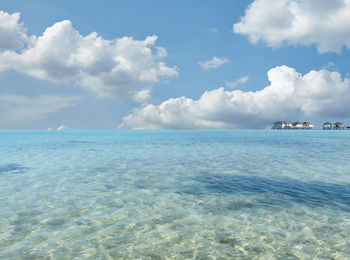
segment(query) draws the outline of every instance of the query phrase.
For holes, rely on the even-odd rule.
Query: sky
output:
[[[157,0],[136,0],[124,1],[112,0],[89,1],[1,0],[0,8],[0,129],[173,129],[267,129],[277,120],[296,121],[310,121],[317,125],[327,121],[341,121],[350,126],[350,78],[349,74],[350,36],[350,0],[190,0],[165,1]]]

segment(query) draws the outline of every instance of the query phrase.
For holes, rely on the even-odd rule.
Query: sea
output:
[[[64,130],[60,131],[0,131],[0,259],[350,259],[350,131],[302,130],[226,130],[222,131],[148,130]]]

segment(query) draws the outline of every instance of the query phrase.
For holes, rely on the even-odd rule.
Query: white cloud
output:
[[[65,130],[69,129],[67,126],[63,125],[59,126],[56,130]]]
[[[226,57],[220,58],[214,56],[212,59],[205,61],[201,61],[198,63],[202,68],[207,69],[217,68],[229,62],[230,60],[227,58]]]
[[[144,90],[142,90],[138,92],[133,96],[133,100],[140,103],[145,103],[151,96],[150,94],[150,90],[148,89]]]
[[[75,105],[80,99],[79,97],[70,96],[50,95],[44,95],[38,96],[33,98],[20,95],[5,94],[1,94],[0,97],[0,128],[10,128],[20,126],[26,123],[30,123],[44,118],[50,114],[58,111],[62,109],[70,107]]]
[[[218,31],[218,29],[216,28],[211,28],[211,30],[213,33],[217,33]]]
[[[243,76],[239,78],[234,80],[235,81],[229,82],[225,82],[226,86],[231,87],[229,88],[233,88],[240,84],[244,84],[249,78],[248,76]]]
[[[350,49],[350,0],[255,0],[248,7],[244,15],[238,23],[234,24],[233,28],[235,33],[247,35],[252,43],[256,43],[261,40],[266,42],[269,46],[278,47],[286,43],[296,45],[307,45],[316,44],[319,52],[323,53],[331,51],[340,52],[343,45]]]
[[[100,97],[110,97],[119,98],[132,95],[146,86],[150,87],[161,80],[178,75],[177,67],[168,67],[163,60],[167,55],[166,49],[156,46],[157,35],[151,36],[143,40],[134,40],[131,36],[112,40],[105,40],[94,32],[86,36],[81,35],[78,31],[73,28],[70,20],[65,20],[48,27],[40,37],[31,36],[31,44],[17,52],[13,51],[12,45],[7,50],[0,53],[0,70],[13,69],[38,78],[55,82],[75,82],[93,91]],[[7,25],[8,31],[21,32],[23,36],[14,38],[20,42],[13,47],[24,46],[25,41],[21,37],[26,37],[24,28],[22,24],[18,24],[19,14],[17,13],[10,15],[6,13],[2,17],[4,21],[11,20],[15,25],[11,27]],[[0,29],[0,39],[9,37],[5,34]]]
[[[313,70],[304,75],[287,66],[279,66],[268,71],[268,78],[271,84],[260,91],[252,92],[245,92],[240,90],[226,91],[222,88],[206,91],[198,100],[182,97],[170,99],[157,106],[152,104],[136,109],[129,115],[123,118],[123,122],[119,127],[124,128],[151,128],[155,129],[170,128],[174,129],[229,128],[264,128],[270,126],[273,121],[280,120],[300,120],[314,116],[330,119],[335,118],[350,118],[350,111],[347,106],[350,102],[350,78],[343,78],[338,72],[332,72],[325,69],[318,71]]]
[[[0,10],[0,51],[5,50],[15,50],[24,47],[26,43],[29,43],[32,39],[27,37],[25,28],[23,24],[18,22],[20,18],[20,14],[18,13],[9,14]]]

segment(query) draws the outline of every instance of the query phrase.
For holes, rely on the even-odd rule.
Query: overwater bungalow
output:
[[[284,121],[277,121],[273,123],[272,129],[291,129],[292,127],[292,125]]]
[[[314,125],[312,123],[306,122],[301,123],[303,124],[303,129],[313,129],[314,127]]]
[[[341,130],[345,129],[345,125],[344,124],[340,122],[336,122],[335,124],[334,122],[333,129],[337,130]]]
[[[315,128],[313,127],[315,126],[311,123],[307,122],[294,122],[291,127],[291,129],[302,130],[300,129],[307,130]]]
[[[303,127],[303,123],[299,122],[294,122],[292,125],[292,129],[302,129]]]
[[[323,129],[326,130],[331,130],[333,128],[333,124],[330,122],[325,122],[323,125]]]
[[[287,129],[300,130],[304,130],[321,129],[321,127],[317,126],[315,127],[312,123],[308,122],[295,122],[292,124],[288,123],[285,121],[277,121],[273,123],[272,129]],[[333,124],[330,122],[325,122],[322,127],[323,130],[341,130],[346,129],[350,130],[350,126],[346,126],[342,123],[341,122],[337,122]]]

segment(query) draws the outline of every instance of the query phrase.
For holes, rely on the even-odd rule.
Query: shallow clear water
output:
[[[350,259],[350,131],[0,131],[0,259],[110,259],[133,258],[154,259],[161,258],[190,259],[255,259]]]

